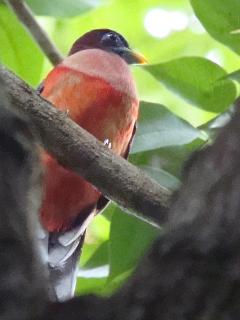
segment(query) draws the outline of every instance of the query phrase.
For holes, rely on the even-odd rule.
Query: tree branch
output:
[[[58,50],[51,41],[45,31],[41,27],[36,20],[31,10],[27,4],[22,0],[5,0],[6,4],[11,8],[21,22],[26,28],[30,33],[36,41],[41,49],[48,58],[51,63],[55,65],[62,61],[62,57]]]
[[[75,171],[97,187],[101,192],[124,208],[136,213],[146,219],[151,220],[157,224],[165,222],[167,218],[167,209],[171,192],[160,185],[142,171],[108,149],[95,138],[68,118],[66,114],[59,111],[48,102],[43,99],[33,90],[22,81],[5,68],[0,65],[0,78],[4,79],[5,83],[5,89],[8,93],[11,99],[12,104],[29,116],[40,133],[44,147],[58,159],[61,164]]]

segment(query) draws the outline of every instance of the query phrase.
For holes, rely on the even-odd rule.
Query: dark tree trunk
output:
[[[0,297],[0,320],[15,320],[32,319],[36,314],[40,314],[45,306],[46,298],[45,281],[42,268],[36,253],[35,240],[33,231],[35,228],[38,208],[40,203],[40,169],[36,149],[34,136],[25,119],[10,108],[9,104],[0,84],[0,191]]]

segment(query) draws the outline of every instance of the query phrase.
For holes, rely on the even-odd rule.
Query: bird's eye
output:
[[[115,34],[109,33],[111,34],[108,34],[109,39],[112,41],[116,41],[117,40],[117,36]]]
[[[108,33],[104,35],[103,36],[101,40],[101,42],[105,45],[109,45],[113,46],[117,44],[118,44],[118,38],[115,34],[111,33]]]

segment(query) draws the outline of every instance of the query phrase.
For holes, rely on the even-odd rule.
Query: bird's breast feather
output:
[[[129,67],[125,61],[120,57],[116,54],[98,49],[90,49],[86,50],[80,51],[72,55],[67,57],[63,60],[62,65],[70,69],[75,70],[87,75],[91,76],[95,78],[99,78],[105,81],[110,84],[113,88],[130,96],[135,99],[137,99],[137,93],[135,83],[133,78]]]

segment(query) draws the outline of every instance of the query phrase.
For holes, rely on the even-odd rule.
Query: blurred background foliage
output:
[[[143,67],[136,66],[132,68],[141,100],[141,106],[138,130],[129,160],[144,169],[161,184],[173,190],[181,184],[181,168],[183,163],[192,152],[212,139],[212,134],[228,120],[229,111],[239,91],[238,83],[240,76],[240,0],[170,0],[26,0],[35,14],[37,19],[63,54],[67,53],[72,43],[83,33],[96,28],[111,28],[123,34],[131,45],[146,56],[150,64]],[[96,218],[89,229],[81,258],[77,294],[96,293],[103,295],[111,294],[132,272],[140,258],[159,232],[155,227],[123,212],[112,202],[103,213]],[[36,86],[52,67],[33,40],[6,6],[0,0],[0,61],[30,84]]]

